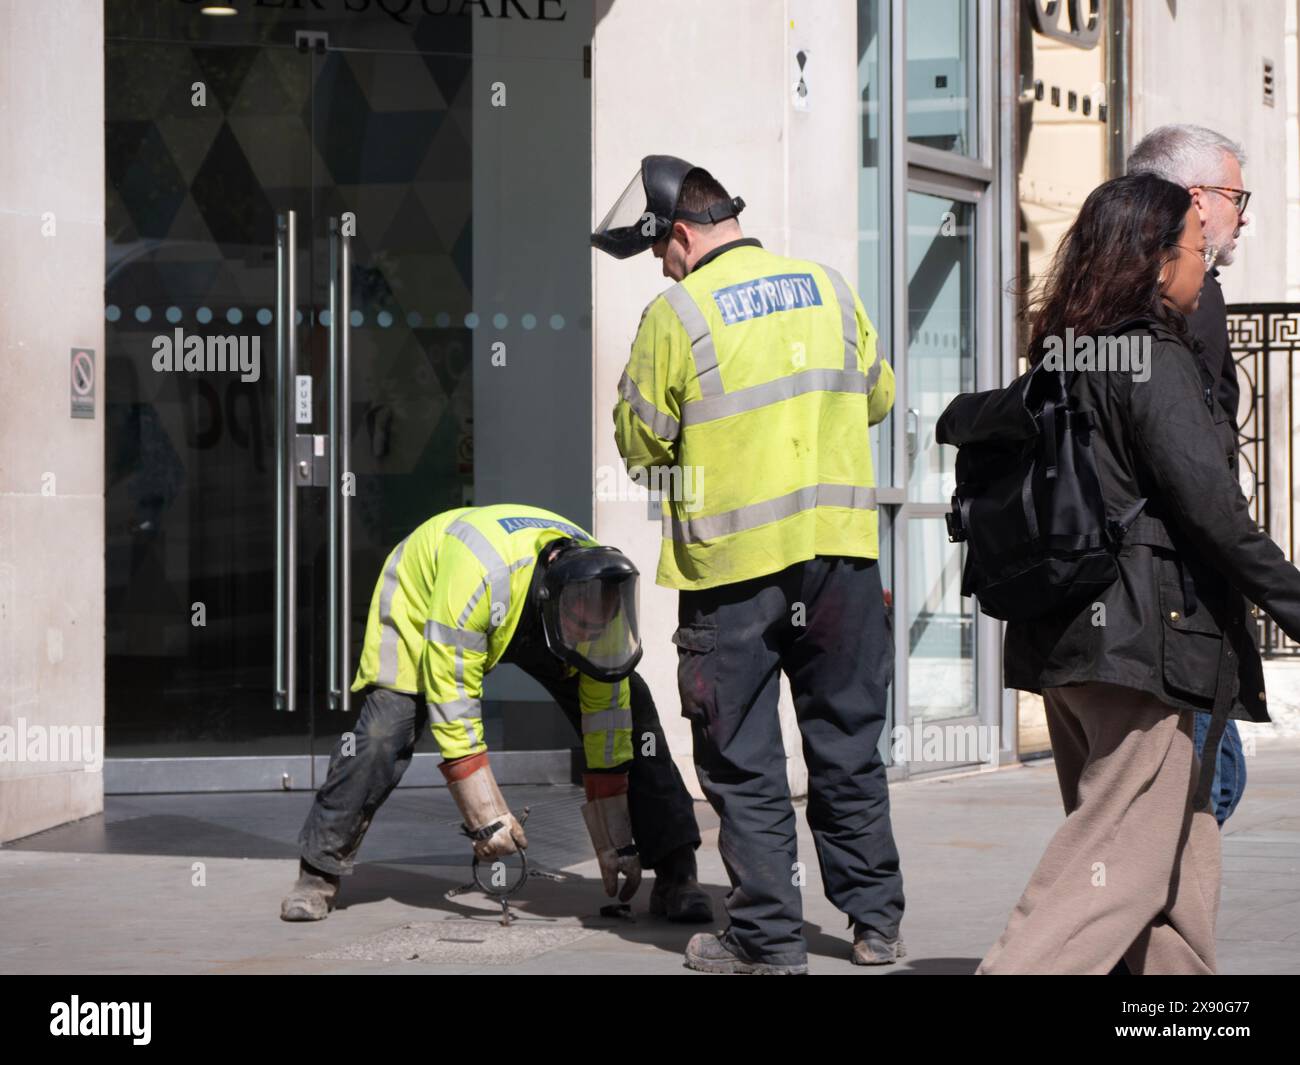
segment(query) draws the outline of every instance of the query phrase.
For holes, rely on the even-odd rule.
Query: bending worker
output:
[[[650,911],[677,921],[711,921],[711,902],[696,881],[695,849],[701,841],[690,798],[669,753],[647,685],[633,670],[641,655],[636,616],[637,569],[618,550],[598,545],[585,531],[557,515],[534,507],[506,504],[448,511],[427,521],[392,550],[375,587],[354,691],[365,691],[350,753],[341,738],[302,831],[299,879],[281,905],[283,920],[320,920],[328,914],[374,814],[401,779],[427,717],[444,760],[440,766],[477,856],[486,861],[526,848],[526,836],[501,795],[488,760],[481,710],[482,678],[500,661],[514,662],[544,686],[580,732],[586,760],[584,817],[593,840],[606,893],[628,902],[638,887],[643,864],[656,872]]]
[[[827,896],[854,925],[853,962],[884,965],[901,957],[902,880],[890,822],[885,768],[878,752],[894,655],[878,570],[877,516],[868,426],[884,420],[894,401],[894,373],[876,351],[876,334],[860,301],[839,273],[820,264],[777,256],[743,235],[736,216],[743,207],[706,171],[672,156],[650,156],[592,238],[593,245],[621,259],[651,248],[674,285],[645,308],[614,412],[617,445],[633,477],[644,471],[680,470],[675,483],[707,486],[701,494],[666,500],[657,583],[680,590],[677,643],[682,713],[692,721],[695,763],[703,790],[720,818],[719,847],[733,888],[726,902],[730,925],[723,935],[696,935],[686,949],[687,966],[709,972],[806,973],[795,824],[778,715],[779,669],[788,676],[809,770],[808,816]]]

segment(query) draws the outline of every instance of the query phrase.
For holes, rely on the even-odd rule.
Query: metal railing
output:
[[[1238,429],[1242,487],[1256,523],[1286,552],[1288,558],[1295,559],[1295,512],[1293,458],[1293,362],[1300,345],[1300,304],[1278,303],[1228,304],[1227,321],[1230,348],[1236,364],[1245,410],[1239,414]],[[1257,618],[1259,648],[1265,657],[1300,655],[1300,645],[1293,641],[1261,611]]]

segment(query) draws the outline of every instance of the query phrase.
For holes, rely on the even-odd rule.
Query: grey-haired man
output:
[[[1187,188],[1199,215],[1205,237],[1209,264],[1197,311],[1187,318],[1190,334],[1201,343],[1201,356],[1213,382],[1214,398],[1221,409],[1219,416],[1236,420],[1240,390],[1227,332],[1225,299],[1218,278],[1219,268],[1232,264],[1250,193],[1244,187],[1242,168],[1246,156],[1240,145],[1212,130],[1196,125],[1164,125],[1150,132],[1133,148],[1128,161],[1129,173],[1149,172]],[[1229,719],[1218,751],[1212,793],[1217,822],[1222,826],[1239,802],[1247,781],[1244,754],[1236,723]],[[1207,714],[1196,714],[1195,746],[1202,759],[1209,718]]]

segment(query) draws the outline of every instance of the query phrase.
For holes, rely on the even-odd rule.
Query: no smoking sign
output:
[[[70,380],[71,418],[94,419],[95,375],[94,353],[93,349],[75,349],[71,349]]]

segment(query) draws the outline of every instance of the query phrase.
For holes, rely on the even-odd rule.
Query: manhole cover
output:
[[[512,964],[591,935],[594,931],[575,924],[533,922],[519,917],[507,929],[495,917],[480,919],[454,918],[439,922],[408,924],[380,932],[347,945],[308,956],[313,959],[376,962],[419,961],[436,964]]]

